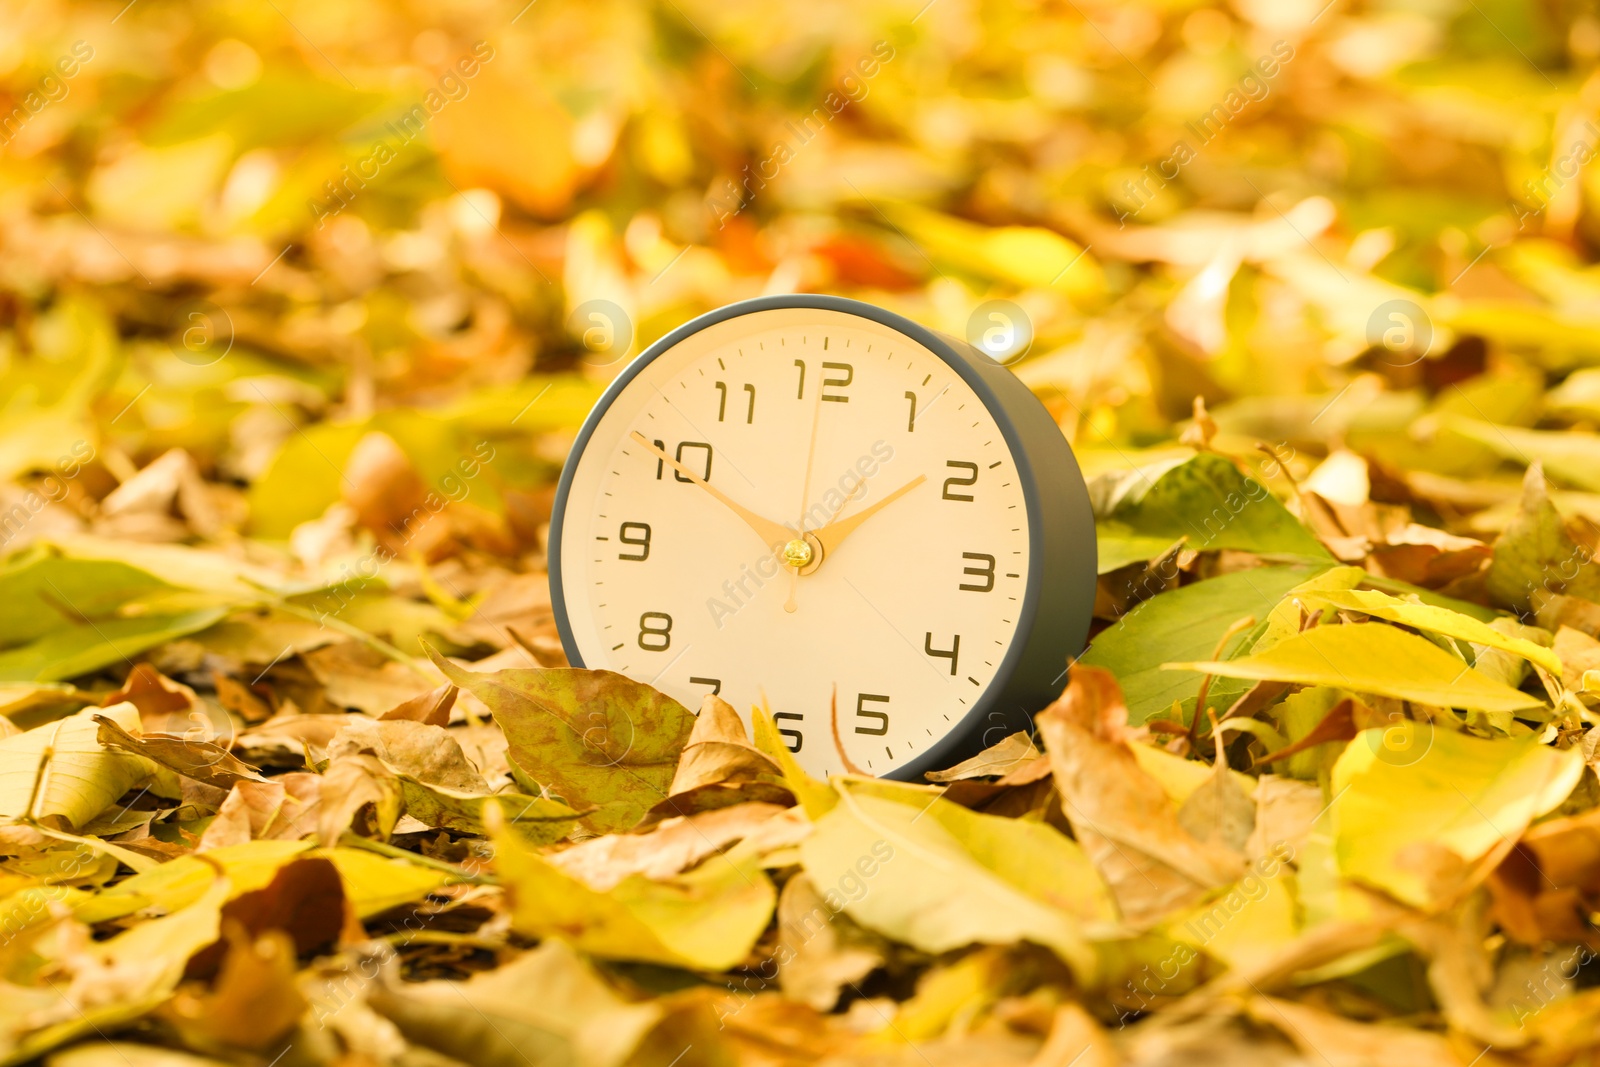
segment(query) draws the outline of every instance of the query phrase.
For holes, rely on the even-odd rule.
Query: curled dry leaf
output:
[[[742,721],[733,707],[712,694],[705,697],[684,748],[668,791],[669,795],[652,809],[652,816],[686,815],[727,805],[752,802],[787,803],[792,798],[778,764],[751,743]]]
[[[752,802],[665,820],[645,833],[603,836],[590,839],[547,857],[552,864],[597,891],[607,891],[632,874],[660,881],[678,874],[736,842],[755,834],[762,825],[786,809],[776,805]]]
[[[928,772],[925,776],[928,781],[941,784],[977,777],[998,776],[1002,778],[1013,774],[1032,764],[1041,754],[1025,731],[1012,734],[974,756],[944,771]]]
[[[513,929],[533,937],[561,936],[577,947],[599,957],[714,970],[728,969],[743,960],[770,920],[777,894],[753,850],[716,853],[691,871],[662,880],[631,873],[606,891],[597,891],[524,844],[499,818],[488,819],[496,850],[496,867],[508,894]]]
[[[98,719],[104,718],[126,731],[140,729],[139,712],[131,702],[125,702],[102,709],[85,709],[64,719],[0,740],[0,814],[10,819],[49,821],[71,829],[85,825],[136,784],[156,773],[156,764],[141,755],[109,749],[99,741]]]
[[[213,741],[160,735],[134,736],[106,715],[95,715],[94,720],[98,726],[97,738],[104,746],[139,755],[180,775],[221,788],[229,788],[240,781],[265,782],[259,771],[233,756],[223,747]]]
[[[777,957],[779,982],[786,997],[824,1012],[832,1010],[846,987],[852,987],[886,960],[886,946],[882,939],[867,932],[829,903],[805,874],[798,874],[786,883],[779,899],[777,921],[780,939]]]
[[[1127,711],[1118,685],[1109,672],[1080,664],[1072,669],[1066,692],[1036,720],[1050,760],[1065,814],[1088,857],[1113,894],[1124,920],[1136,926],[1146,925],[1176,909],[1197,901],[1206,891],[1227,884],[1244,872],[1243,856],[1227,847],[1197,841],[1179,822],[1177,810],[1159,784],[1141,768],[1130,747]]]

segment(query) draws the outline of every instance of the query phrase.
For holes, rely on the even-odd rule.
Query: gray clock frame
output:
[[[562,472],[554,502],[548,541],[548,572],[557,627],[570,664],[584,666],[566,612],[561,570],[561,554],[568,497],[578,464],[593,433],[612,403],[652,361],[702,329],[739,316],[776,309],[817,309],[859,316],[902,333],[938,356],[976,393],[997,423],[1012,454],[1027,507],[1030,565],[1015,636],[990,684],[960,721],[928,751],[883,777],[905,781],[922,781],[925,772],[944,769],[1019,730],[1031,730],[1033,712],[1046,706],[1062,689],[1068,666],[1085,645],[1096,591],[1097,555],[1093,515],[1084,479],[1068,442],[1037,397],[1007,369],[967,343],[929,330],[897,314],[864,302],[829,295],[795,294],[763,297],[737,302],[700,316],[668,333],[633,360],[611,383],[584,422]]]

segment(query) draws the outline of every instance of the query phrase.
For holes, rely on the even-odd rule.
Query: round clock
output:
[[[1009,371],[971,347],[866,303],[826,296],[792,295],[747,300],[697,318],[653,344],[615,379],[583,426],[559,482],[549,536],[550,581],[559,632],[572,665],[616,671],[660,689],[692,709],[713,692],[742,710],[765,700],[791,752],[813,774],[855,769],[889,778],[917,781],[1030,724],[1030,716],[1059,693],[1069,659],[1083,648],[1095,593],[1097,548],[1088,494],[1070,447],[1042,404]]]

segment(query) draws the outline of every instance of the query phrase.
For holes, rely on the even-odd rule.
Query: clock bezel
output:
[[[961,719],[927,751],[881,777],[920,783],[926,771],[943,770],[1019,729],[1032,730],[1032,717],[1061,691],[1068,666],[1085,646],[1097,580],[1097,549],[1088,491],[1070,446],[1039,399],[1007,369],[978,350],[875,305],[843,297],[815,294],[784,294],[739,301],[694,318],[651,344],[611,382],[583,423],[565,462],[553,504],[547,543],[547,570],[556,625],[570,665],[585,667],[568,617],[561,568],[561,548],[570,489],[590,440],[613,403],[652,362],[705,328],[745,315],[774,310],[823,310],[864,318],[901,333],[938,357],[973,390],[997,425],[1010,452],[1026,505],[1030,566],[1013,637],[992,680]]]

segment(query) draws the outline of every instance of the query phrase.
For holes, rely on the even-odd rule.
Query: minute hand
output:
[[[812,532],[811,536],[819,542],[823,549],[823,559],[832,554],[850,533],[875,514],[926,481],[926,475],[918,475],[906,484],[888,494],[877,502],[848,517],[830,523]]]
[[[782,546],[794,536],[790,530],[751,511],[733,500],[674,458],[655,446],[637,430],[629,435],[637,443],[656,456],[664,463],[701,488],[741,518],[770,547]]]

